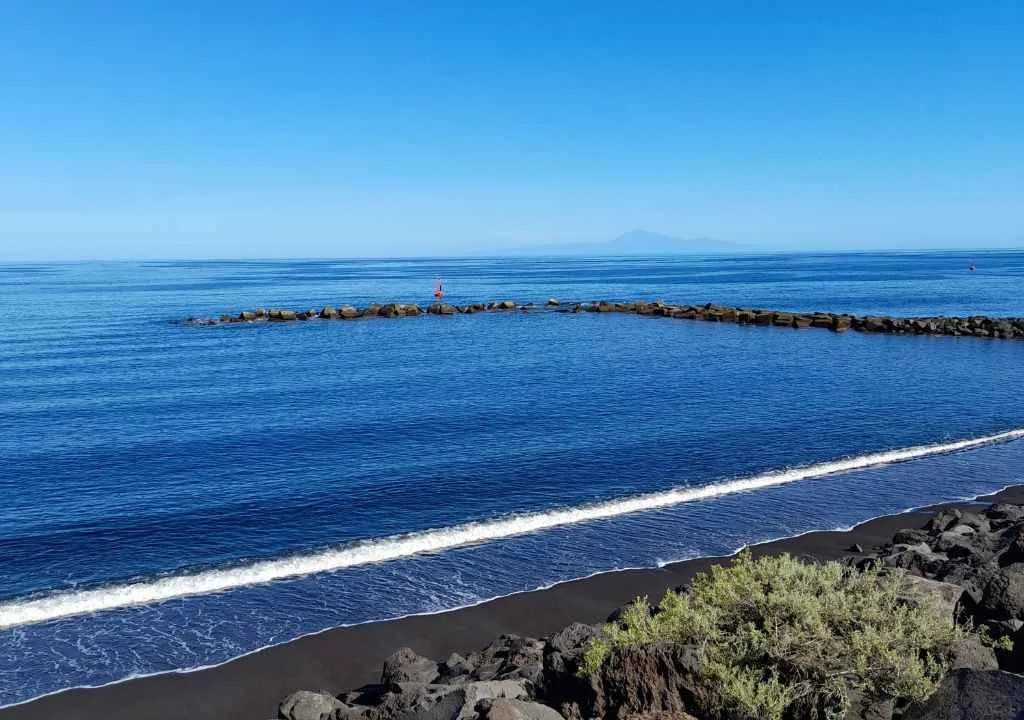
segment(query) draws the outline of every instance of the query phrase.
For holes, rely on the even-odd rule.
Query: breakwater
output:
[[[699,305],[672,304],[661,301],[620,302],[602,301],[563,303],[551,298],[544,305],[522,304],[509,300],[461,305],[435,303],[424,308],[417,304],[405,303],[371,304],[362,308],[346,305],[299,311],[291,309],[259,309],[211,318],[188,318],[185,322],[192,325],[209,326],[244,323],[412,317],[426,315],[447,316],[485,312],[551,312],[574,313],[588,312],[603,313],[623,313],[710,322],[724,322],[747,325],[782,327],[798,329],[814,328],[840,332],[851,330],[860,332],[889,334],[963,336],[1008,339],[1024,338],[1024,317],[954,316],[904,317],[841,314],[826,312],[805,313],[721,305],[710,303]]]

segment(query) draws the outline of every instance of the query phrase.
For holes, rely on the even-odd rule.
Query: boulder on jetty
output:
[[[498,301],[490,303],[487,307],[488,310],[514,310],[516,307],[516,303],[511,300],[505,300],[503,301]]]
[[[807,313],[736,307],[707,303],[703,305],[674,305],[660,301],[619,302],[599,300],[562,306],[560,299],[550,298],[545,305],[559,312],[623,313],[701,321],[799,329],[808,328],[828,329],[838,333],[852,329],[862,333],[908,335],[937,335],[1003,339],[1024,338],[1024,318],[994,318],[982,316],[960,317],[916,317],[860,316],[823,312]],[[338,309],[328,305],[319,310],[296,311],[283,309],[244,311],[237,315],[223,315],[212,318],[188,318],[187,323],[202,326],[265,320],[276,321],[369,317],[390,318],[431,314],[475,313],[488,311],[529,310],[534,303],[518,304],[510,299],[495,302],[470,304],[460,307],[443,303],[435,303],[425,310],[414,304],[393,303],[371,304],[361,310],[346,305]]]
[[[445,303],[434,303],[427,308],[427,314],[444,315],[453,315],[459,313],[458,308],[453,305]]]

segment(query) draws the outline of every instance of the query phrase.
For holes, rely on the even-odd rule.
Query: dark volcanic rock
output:
[[[936,692],[920,707],[912,709],[904,715],[904,720],[1024,720],[1024,677],[1000,671],[981,671],[961,670],[953,673],[943,680]]]
[[[573,623],[560,631],[550,638],[544,647],[543,666],[543,686],[545,696],[557,706],[566,701],[574,700],[588,693],[589,683],[576,677],[580,661],[590,640],[600,633],[596,628],[580,623]]]
[[[328,692],[299,691],[287,697],[281,704],[278,711],[279,717],[285,720],[334,720],[338,712],[343,710],[347,707]]]
[[[431,683],[438,678],[438,665],[433,661],[417,654],[408,647],[402,647],[385,660],[381,677],[381,684],[410,682],[421,683]]]
[[[1024,520],[1024,506],[1014,505],[1003,503],[999,503],[991,506],[984,511],[985,517],[990,521],[990,525],[996,529]]]
[[[1024,620],[1024,569],[1012,566],[1000,570],[993,576],[984,589],[982,598],[977,608],[977,613],[988,619],[1005,619],[1012,618]]]
[[[700,716],[716,711],[699,682],[699,662],[693,649],[683,644],[665,642],[642,648],[626,648],[613,652],[597,676],[592,707],[579,706],[583,717],[602,717],[612,720],[628,715],[648,713],[690,713]]]
[[[973,670],[997,670],[1000,666],[993,648],[983,642],[981,636],[975,633],[970,633],[952,648],[952,660],[950,670],[968,669]]]
[[[850,691],[850,707],[843,720],[891,720],[894,712],[894,702],[890,699],[880,699],[866,697],[855,689]]]
[[[475,708],[483,720],[563,720],[562,716],[552,708],[542,704],[506,698],[480,700]]]
[[[526,679],[535,685],[540,683],[543,669],[543,657],[544,645],[542,641],[510,634],[501,636],[480,652],[472,654],[466,661],[474,668],[471,674],[474,679],[482,680]]]

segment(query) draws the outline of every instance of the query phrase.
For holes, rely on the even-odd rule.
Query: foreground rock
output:
[[[582,679],[577,673],[590,640],[602,633],[601,628],[575,622],[545,640],[505,634],[480,651],[436,661],[402,647],[384,662],[380,683],[337,695],[322,691],[300,691],[283,700],[278,715],[286,720],[581,720],[592,718],[611,720],[734,720],[714,704],[693,647],[672,641],[616,650],[594,675]],[[951,623],[968,620],[984,628],[991,641],[971,633],[954,649],[950,671],[935,693],[920,707],[898,707],[891,699],[863,697],[853,692],[847,720],[990,720],[1024,717],[1024,677],[1012,673],[1024,670],[1024,506],[996,504],[978,512],[944,511],[935,515],[923,528],[902,530],[876,552],[849,558],[848,563],[861,569],[871,565],[887,573],[898,567],[908,573],[898,601],[908,604],[929,603],[941,608]]]
[[[996,671],[983,672],[967,670],[959,670],[949,675],[932,696],[922,707],[912,709],[904,716],[905,720],[1011,720],[1024,717],[1024,677],[1006,672]]]
[[[709,303],[702,305],[667,304],[660,300],[632,302],[599,301],[565,304],[552,297],[539,309],[551,312],[567,312],[624,313],[665,317],[688,320],[795,329],[825,329],[840,333],[852,330],[866,333],[904,335],[941,335],[1005,339],[1024,338],[1024,318],[1005,318],[981,316],[959,317],[920,317],[858,316],[825,312],[795,312],[726,306]],[[390,318],[422,315],[449,315],[532,309],[533,303],[520,304],[510,299],[460,306],[444,303],[433,303],[425,311],[417,305],[396,303],[372,304],[360,309],[345,305],[340,310],[328,305],[319,310],[299,311],[282,309],[243,311],[237,315],[223,315],[218,318],[191,318],[185,322],[195,325],[214,325],[270,321],[281,322],[319,318],[323,320],[385,317]]]

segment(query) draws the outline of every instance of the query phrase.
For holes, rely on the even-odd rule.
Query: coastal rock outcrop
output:
[[[515,720],[719,720],[736,718],[715,706],[695,648],[679,642],[664,642],[614,649],[596,673],[582,678],[578,672],[590,642],[604,632],[601,628],[575,622],[544,640],[504,634],[482,649],[464,656],[455,652],[441,663],[420,655],[410,648],[400,648],[385,661],[379,683],[335,696],[328,692],[299,691],[282,701],[278,716],[284,720]],[[921,706],[905,708],[886,698],[863,697],[853,689],[847,720],[920,720],[1024,718],[1024,677],[1012,673],[1024,671],[1024,505],[996,504],[975,512],[948,509],[937,513],[922,527],[902,530],[873,553],[860,548],[846,561],[853,571],[905,572],[898,601],[909,605],[932,604],[953,622],[965,622],[985,632],[968,633],[952,647],[950,671],[935,693]]]
[[[899,568],[929,581],[934,588],[943,587],[944,602],[951,602],[953,593],[958,593],[954,603],[956,613],[981,627],[995,640],[1015,646],[1016,635],[1024,626],[1024,507],[996,503],[976,513],[953,510],[939,512],[921,529],[900,531],[894,535],[892,542],[882,547],[876,557],[857,560],[860,566],[879,563],[886,567]],[[1000,666],[1006,669],[1024,669],[1012,652],[997,645]]]

